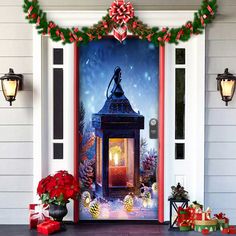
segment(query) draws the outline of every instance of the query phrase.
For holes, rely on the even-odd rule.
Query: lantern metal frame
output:
[[[21,74],[15,74],[13,69],[11,67],[9,70],[9,73],[5,74],[4,76],[0,78],[1,82],[2,90],[5,98],[10,104],[10,106],[12,106],[12,102],[16,100],[17,92],[22,90],[23,88],[23,75]],[[5,93],[4,84],[3,84],[5,80],[10,81],[15,81],[17,82],[14,96],[9,96],[6,94]]]
[[[228,102],[232,100],[235,92],[236,84],[236,78],[233,74],[229,73],[229,72],[228,68],[226,68],[224,73],[222,74],[218,74],[217,79],[216,77],[217,83],[217,90],[220,91],[222,99],[226,104],[226,106],[228,106]],[[229,81],[234,81],[234,82],[233,88],[231,96],[225,96],[223,93],[221,82],[226,80]]]
[[[178,213],[178,208],[180,207],[186,209],[188,206],[189,200],[187,199],[183,199],[177,200],[179,199],[171,199],[173,198],[169,199],[168,200],[170,204],[170,214],[169,218],[170,216],[169,223],[169,231],[179,231],[179,226],[175,226],[178,220],[178,216],[177,214],[175,219],[171,218],[173,217],[173,213],[176,214]]]

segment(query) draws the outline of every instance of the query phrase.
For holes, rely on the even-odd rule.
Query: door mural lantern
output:
[[[157,179],[158,153],[158,125],[159,117],[158,113],[159,105],[159,48],[148,42],[144,42],[130,36],[122,44],[113,38],[108,38],[82,46],[78,48],[79,86],[80,119],[79,124],[80,135],[79,162],[79,174],[82,196],[79,209],[79,220],[85,220],[99,219],[120,220],[128,219],[133,220],[158,220],[158,183]],[[154,119],[156,123],[153,125]]]
[[[102,197],[106,197],[110,198],[115,197],[123,197],[131,192],[138,194],[140,186],[139,174],[140,152],[139,148],[140,144],[140,129],[144,129],[144,116],[141,115],[133,110],[129,101],[124,94],[124,92],[121,86],[121,68],[117,67],[111,80],[107,90],[107,99],[102,109],[92,117],[92,124],[95,129],[96,141],[96,187],[97,193],[100,193]],[[108,96],[108,91],[113,79],[114,81],[114,86],[111,92],[110,96]]]

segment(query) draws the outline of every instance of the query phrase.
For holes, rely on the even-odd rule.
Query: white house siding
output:
[[[32,71],[32,28],[24,19],[21,6],[24,0],[0,0],[0,76],[8,71],[9,66],[14,68],[16,73],[23,73],[25,78],[24,90],[18,94],[17,99],[12,108],[5,102],[2,94],[0,94],[0,224],[16,224],[27,223],[28,212],[27,207],[28,203],[32,201],[32,188],[33,182],[32,161],[33,157],[32,146],[32,128],[33,124],[32,89],[33,80]],[[236,224],[236,189],[235,185],[236,179],[236,98],[225,107],[216,88],[216,75],[223,72],[227,66],[232,72],[236,73],[236,0],[219,0],[220,9],[219,14],[214,23],[208,27],[206,35],[206,53],[207,57],[206,76],[206,145],[205,162],[206,166],[205,173],[206,182],[205,191],[205,202],[216,211],[225,211],[230,217],[232,223]],[[79,0],[49,0],[40,0],[41,5],[46,9],[61,10],[92,9],[105,10],[110,4],[112,0]],[[201,1],[197,0],[132,0],[136,9],[157,10],[190,10],[197,9]]]

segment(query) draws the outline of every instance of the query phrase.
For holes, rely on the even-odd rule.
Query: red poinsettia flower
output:
[[[70,174],[66,171],[59,171],[53,176],[50,175],[40,181],[38,185],[37,192],[40,197],[44,203],[52,202],[60,204],[64,204],[68,202],[69,199],[76,199],[77,196],[79,192],[79,182]],[[46,193],[46,198],[45,196]]]

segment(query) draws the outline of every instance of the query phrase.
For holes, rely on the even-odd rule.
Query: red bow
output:
[[[115,0],[112,4],[110,8],[109,9],[109,15],[112,19],[115,22],[121,25],[124,24],[125,24],[131,19],[134,17],[134,9],[131,3],[129,2],[125,3],[125,1],[123,0]]]
[[[121,42],[126,39],[127,35],[127,31],[128,29],[126,25],[127,22],[134,17],[134,9],[131,3],[129,2],[126,3],[124,0],[115,0],[109,9],[109,15],[115,23],[119,24],[119,27],[115,26],[114,26],[113,30],[113,34],[115,38]]]
[[[48,32],[49,36],[50,34],[51,29],[55,28],[57,26],[52,22],[50,22],[48,26]]]

